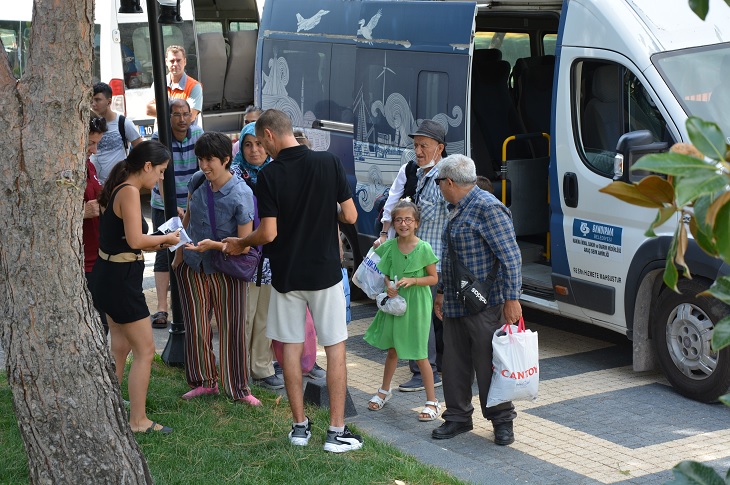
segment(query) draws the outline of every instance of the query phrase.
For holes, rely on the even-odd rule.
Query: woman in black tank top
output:
[[[166,147],[157,141],[144,141],[134,148],[127,159],[119,163],[112,169],[99,198],[99,203],[103,211],[100,217],[100,244],[99,255],[92,272],[94,283],[94,298],[97,308],[106,314],[109,326],[112,352],[115,360],[118,382],[122,382],[126,358],[131,350],[133,357],[128,383],[130,406],[130,426],[134,432],[154,432],[171,433],[172,429],[154,422],[147,417],[145,406],[151,366],[155,350],[148,310],[142,290],[144,263],[143,251],[162,250],[179,243],[179,232],[162,235],[147,235],[148,227],[142,215],[140,199],[140,188],[152,189],[160,181],[171,157]]]

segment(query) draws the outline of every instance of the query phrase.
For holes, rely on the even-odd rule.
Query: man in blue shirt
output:
[[[195,172],[199,170],[197,158],[194,152],[194,145],[203,133],[203,129],[196,125],[191,126],[192,118],[191,108],[185,99],[171,99],[169,105],[172,136],[172,159],[175,177],[176,195],[176,203],[178,210],[178,215],[182,218],[187,205],[188,183]],[[154,267],[154,274],[157,297],[157,311],[151,317],[153,328],[166,328],[168,323],[168,288],[170,279],[167,251],[157,251]],[[160,225],[165,223],[163,184],[157,184],[152,191],[150,200],[151,210],[151,217],[155,232]],[[152,135],[152,139],[160,139],[157,132]]]
[[[435,313],[442,318],[444,332],[443,389],[447,409],[442,416],[445,422],[431,433],[434,439],[447,439],[473,429],[472,416],[473,411],[471,386],[475,372],[483,416],[493,423],[496,445],[507,445],[514,442],[513,424],[516,414],[512,402],[507,402],[491,407],[486,406],[492,375],[492,335],[504,322],[515,323],[523,316],[519,299],[521,292],[521,254],[517,243],[509,210],[492,195],[476,186],[477,177],[474,162],[464,155],[453,155],[439,162],[439,176],[435,181],[446,199],[453,207],[447,228],[443,236],[442,277],[434,304]],[[480,282],[485,282],[494,264],[501,265],[491,289],[486,309],[476,314],[470,314],[456,296],[457,288],[453,273],[454,262],[449,255],[450,245],[456,257]]]

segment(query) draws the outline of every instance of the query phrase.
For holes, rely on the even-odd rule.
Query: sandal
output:
[[[441,404],[437,401],[426,401],[424,408],[421,411],[418,419],[423,422],[432,421],[436,419],[440,415],[441,411]],[[432,406],[436,408],[435,410],[428,406]]]
[[[159,311],[151,316],[152,326],[154,328],[166,328],[168,325],[168,312],[163,311]]]
[[[384,406],[392,397],[392,391],[390,390],[386,391],[381,388],[377,392],[379,393],[375,395],[369,400],[368,409],[372,411],[377,411],[381,410]],[[378,394],[384,394],[385,398],[381,398]],[[372,403],[374,406],[369,405]]]
[[[173,429],[167,426],[161,425],[156,422],[152,422],[151,426],[144,431],[140,430],[134,432],[141,432],[147,434],[157,433],[162,434],[169,434],[173,432]],[[161,428],[157,428],[158,425]]]

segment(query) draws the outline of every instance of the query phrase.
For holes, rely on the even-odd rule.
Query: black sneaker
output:
[[[311,420],[307,418],[307,426],[296,425],[292,424],[292,428],[288,436],[291,444],[298,446],[307,446],[311,435]]]
[[[360,449],[363,445],[363,440],[360,436],[351,433],[346,425],[343,432],[338,432],[330,430],[327,431],[324,447],[325,451],[336,453],[341,453]]]

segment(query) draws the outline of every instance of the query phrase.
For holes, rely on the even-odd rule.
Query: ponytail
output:
[[[114,166],[104,185],[98,200],[101,207],[106,207],[110,201],[111,195],[115,188],[127,180],[129,176],[142,170],[148,160],[154,166],[160,165],[170,161],[171,157],[169,150],[161,143],[155,140],[149,141],[143,141],[131,150],[126,160],[121,161]]]
[[[98,198],[99,205],[104,208],[108,205],[114,188],[126,181],[130,174],[127,161],[123,160],[115,165],[111,171]]]

